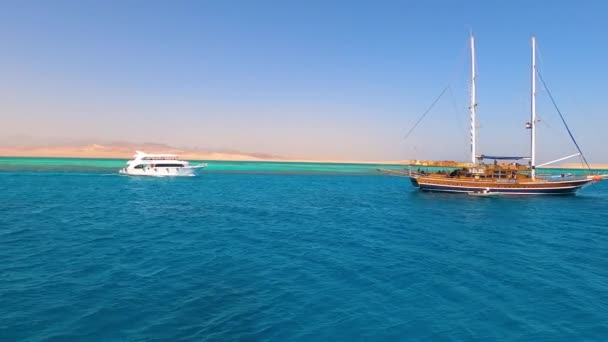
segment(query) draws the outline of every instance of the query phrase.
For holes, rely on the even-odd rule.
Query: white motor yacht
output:
[[[119,170],[120,174],[130,175],[163,177],[172,176],[195,176],[197,170],[206,167],[207,164],[190,165],[189,161],[179,160],[178,155],[166,154],[148,154],[137,150],[133,160],[128,160],[126,167]]]

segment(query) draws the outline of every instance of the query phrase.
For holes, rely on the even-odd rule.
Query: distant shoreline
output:
[[[350,164],[373,165],[401,165],[405,167],[409,166],[416,167],[453,168],[449,166],[418,165],[412,162],[406,161],[360,161],[338,160],[318,160],[296,159],[282,159],[262,158],[248,159],[244,158],[238,159],[231,159],[228,157],[225,159],[197,157],[188,158],[188,155],[184,155],[183,159],[188,160],[227,162],[243,162],[294,163],[334,164]],[[114,159],[127,160],[132,157],[116,156],[84,156],[80,155],[76,156],[56,155],[10,155],[0,154],[0,158],[55,158],[59,159],[63,158],[70,159],[106,159],[110,160]],[[537,169],[562,169],[583,170],[588,168],[577,164],[568,163],[554,166],[545,166]],[[608,164],[595,164],[591,163],[591,170],[608,170]]]
[[[262,158],[250,159],[225,159],[211,158],[195,157],[191,158],[186,155],[179,155],[180,159],[192,161],[205,161],[228,162],[249,162],[253,163],[257,162],[270,163],[303,163],[326,164],[351,164],[374,165],[390,165],[415,166],[414,164],[404,163],[400,161],[390,162],[392,161],[365,161],[333,160],[319,160],[297,159],[266,159]],[[114,156],[68,156],[46,155],[8,155],[0,154],[0,158],[29,158],[34,159],[38,158],[59,159],[96,159],[119,160],[128,160],[132,159],[132,156],[128,157]]]
[[[163,153],[176,154],[181,158],[187,160],[221,161],[230,162],[274,162],[297,163],[316,163],[339,164],[365,164],[388,165],[408,165],[410,160],[390,161],[369,161],[355,160],[321,159],[291,158],[272,156],[263,156],[252,154],[241,153],[209,152],[189,151],[172,148],[167,148],[153,149],[143,147],[139,148],[130,148],[126,150],[122,147],[112,147],[108,148],[96,145],[95,147],[55,147],[45,148],[41,147],[13,148],[0,147],[0,158],[66,158],[99,159],[123,159],[127,160],[132,158],[136,150],[140,150],[151,153]]]
[[[561,164],[553,167],[549,166],[541,167],[538,169],[549,169],[553,168],[572,169],[587,169],[587,167],[583,165],[575,163],[567,163],[565,164]],[[608,170],[608,164],[604,163],[590,163],[590,166],[592,170]]]
[[[198,160],[232,162],[268,162],[293,163],[353,164],[382,165],[398,165],[420,167],[442,167],[449,168],[455,166],[429,165],[416,164],[416,160],[394,160],[390,161],[384,160],[379,161],[359,160],[321,159],[291,158],[257,154],[218,152],[207,152],[186,150],[163,145],[147,146],[121,146],[112,145],[105,146],[92,144],[84,146],[24,147],[0,147],[0,158],[64,158],[87,159],[131,159],[137,149],[157,153],[165,153],[176,154],[186,160]],[[568,163],[552,166],[546,166],[538,169],[587,169],[584,165],[577,163]],[[608,170],[608,163],[591,163],[591,169],[598,170]]]

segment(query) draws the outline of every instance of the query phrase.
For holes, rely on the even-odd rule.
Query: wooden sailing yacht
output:
[[[424,191],[432,191],[475,194],[476,195],[496,195],[500,194],[521,195],[543,195],[574,194],[583,187],[595,181],[601,180],[601,176],[579,176],[541,177],[536,174],[536,168],[577,156],[583,156],[579,148],[579,153],[543,164],[537,165],[536,160],[536,83],[537,79],[536,58],[536,39],[532,36],[532,66],[531,121],[525,125],[531,132],[530,156],[523,157],[515,156],[490,156],[477,154],[476,119],[477,110],[476,95],[476,88],[475,40],[472,34],[470,38],[471,58],[471,89],[470,108],[471,130],[471,162],[467,167],[449,172],[428,173],[424,172],[410,172],[405,175],[411,179],[412,185]],[[498,163],[498,160],[511,160],[510,164]],[[495,160],[490,164],[483,163],[485,160]],[[518,164],[520,160],[528,161],[523,164]]]

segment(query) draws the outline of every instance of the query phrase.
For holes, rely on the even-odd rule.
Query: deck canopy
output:
[[[177,160],[178,156],[174,154],[150,154],[139,151],[136,151],[136,155],[133,157],[137,159],[148,160]]]

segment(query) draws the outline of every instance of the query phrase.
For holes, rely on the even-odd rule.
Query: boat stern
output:
[[[410,177],[410,179],[412,186],[417,187],[415,188],[420,188],[420,185],[417,178],[415,177]]]

